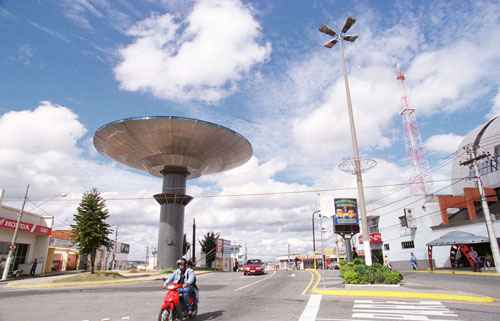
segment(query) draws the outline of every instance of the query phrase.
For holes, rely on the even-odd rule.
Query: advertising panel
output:
[[[334,201],[335,214],[333,218],[334,221],[335,233],[342,234],[355,234],[359,232],[359,221],[357,207],[357,200],[353,198],[335,198]]]
[[[350,225],[355,224],[359,224],[357,210],[357,200],[352,198],[346,199],[334,199],[335,211],[335,225],[342,225],[346,224]]]

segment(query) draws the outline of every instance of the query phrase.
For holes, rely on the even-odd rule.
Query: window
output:
[[[7,255],[9,251],[9,249],[10,243],[6,242],[0,242],[0,255]]]
[[[389,251],[387,250],[391,250],[390,249],[389,243],[385,243],[387,244],[384,244],[384,250]]]
[[[415,248],[414,247],[414,242],[413,240],[411,241],[405,241],[401,242],[401,245],[403,249]]]
[[[500,145],[496,145],[494,149],[495,155],[498,156],[500,155]]]

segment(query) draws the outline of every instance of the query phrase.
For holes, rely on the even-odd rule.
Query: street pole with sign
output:
[[[24,210],[28,196],[29,189],[29,185],[28,183],[26,190],[25,195],[21,209],[18,214],[15,228],[9,249],[8,255],[2,276],[2,281],[5,281],[7,279],[9,270],[13,260],[14,252],[16,248],[17,234],[18,234],[19,226],[23,216]]]

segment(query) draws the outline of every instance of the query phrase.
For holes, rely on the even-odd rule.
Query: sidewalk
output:
[[[338,271],[319,271],[312,273],[316,279],[315,285],[310,292],[330,296],[352,297],[409,299],[430,300],[450,301],[476,303],[491,303],[500,298],[500,283],[500,279],[494,279],[495,282],[488,282],[490,286],[471,284],[468,283],[478,280],[474,277],[470,277],[466,280],[461,280],[457,283],[454,277],[430,274],[417,274],[417,273],[406,274],[401,286],[387,285],[344,285]],[[420,275],[425,275],[424,279]],[[485,281],[488,279],[481,279]]]
[[[421,270],[413,272],[415,273],[421,273],[436,274],[457,275],[475,276],[482,277],[500,277],[500,273],[495,272],[493,271],[477,272],[467,271],[457,270],[453,270],[449,269],[451,270],[436,270],[432,271],[428,270]]]
[[[73,271],[53,272],[42,274],[44,275],[36,275],[35,277],[27,276],[22,276],[18,278],[13,278],[11,277],[4,281],[0,280],[0,284],[6,284],[6,283],[15,281],[34,280],[41,279],[49,277],[64,276],[69,276],[84,272],[86,271],[79,270],[75,270]]]

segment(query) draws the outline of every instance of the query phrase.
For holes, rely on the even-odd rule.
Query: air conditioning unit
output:
[[[406,219],[407,227],[411,229],[417,229],[416,218],[413,213],[413,210],[408,208],[405,208],[404,211]]]

